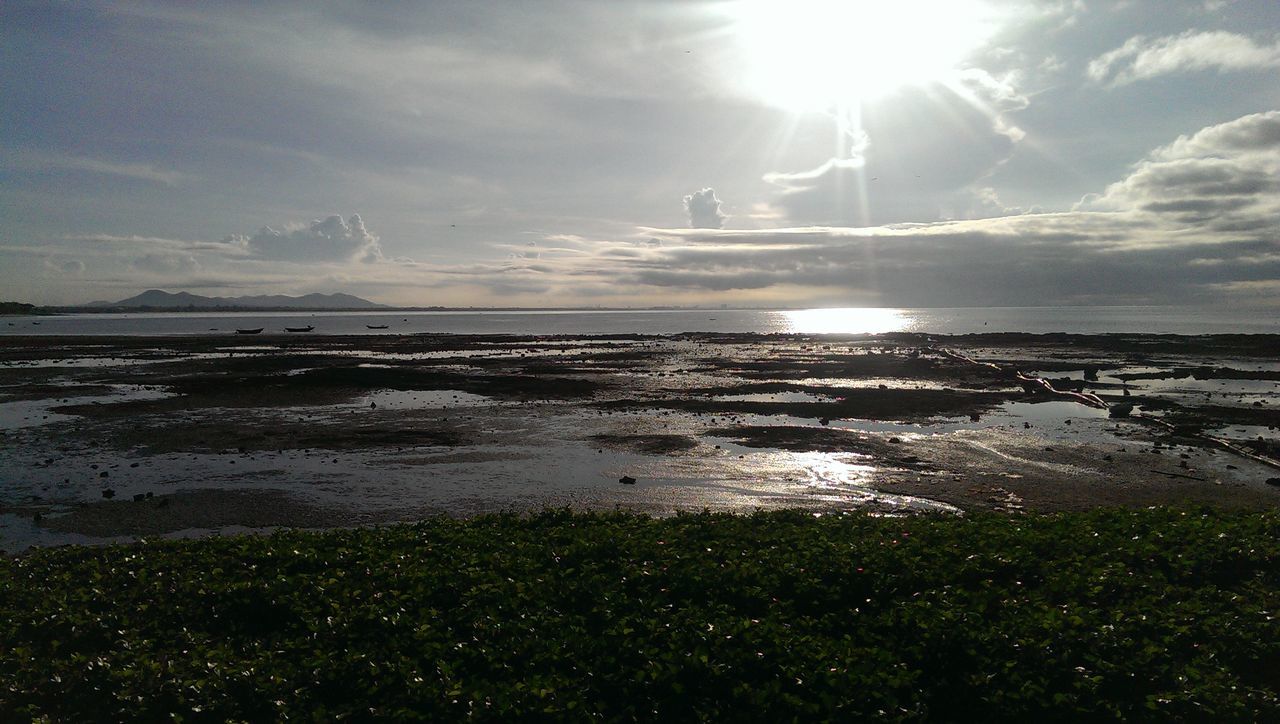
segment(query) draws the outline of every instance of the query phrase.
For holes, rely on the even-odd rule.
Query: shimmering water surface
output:
[[[285,327],[315,326],[314,332],[296,334],[414,334],[425,333],[555,335],[674,334],[685,332],[856,334],[899,332],[961,334],[985,332],[1202,334],[1223,333],[1280,333],[1280,314],[1213,308],[1128,306],[1124,307],[1036,307],[904,309],[882,308],[845,308],[797,310],[626,310],[423,312],[387,311],[368,312],[178,313],[76,314],[57,316],[5,318],[0,334],[81,335],[179,335],[234,334],[236,329],[264,328],[263,334],[286,334]],[[370,331],[369,325],[388,327]]]

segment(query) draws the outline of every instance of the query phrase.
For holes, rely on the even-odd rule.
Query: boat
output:
[[[387,329],[389,325],[366,325],[367,328],[372,330],[377,329]]]
[[[314,330],[314,326],[310,325],[305,327],[287,327],[284,329],[288,332],[310,332]]]
[[[236,331],[237,334],[257,334],[262,332],[264,328],[243,329],[237,328]]]

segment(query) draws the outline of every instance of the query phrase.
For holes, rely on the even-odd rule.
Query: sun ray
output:
[[[954,0],[944,3],[915,0],[870,1],[844,0],[739,0],[727,6],[742,55],[739,77],[744,89],[769,104],[799,112],[851,107],[905,84],[931,81],[951,70],[992,32],[986,8],[973,0]]]

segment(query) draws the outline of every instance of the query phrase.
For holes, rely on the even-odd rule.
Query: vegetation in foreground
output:
[[[1050,720],[1109,719],[1280,720],[1280,512],[1242,514],[1156,509],[1018,517],[882,518],[860,514],[815,516],[798,512],[649,518],[631,515],[569,513],[434,520],[407,526],[47,550],[0,563],[0,719],[177,719],[381,718],[778,720],[837,718]]]

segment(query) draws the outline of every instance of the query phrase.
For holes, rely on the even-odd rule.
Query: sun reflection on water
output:
[[[822,334],[878,334],[892,332],[909,331],[916,322],[907,310],[887,308],[820,308],[782,312],[785,331],[795,333]]]

